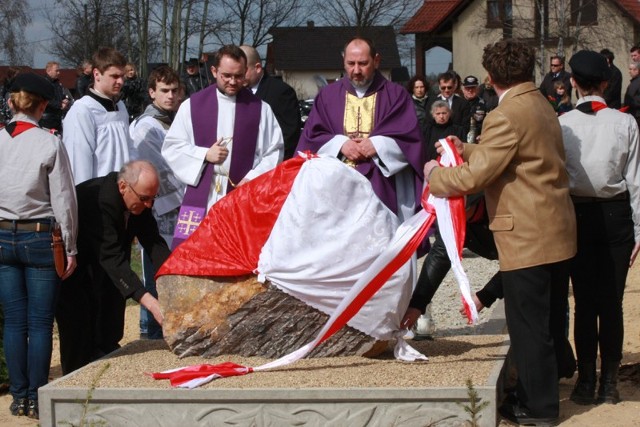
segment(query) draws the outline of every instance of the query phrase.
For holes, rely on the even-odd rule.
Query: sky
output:
[[[35,68],[44,68],[44,65],[50,60],[59,60],[59,58],[51,57],[49,50],[49,43],[53,36],[49,28],[49,23],[45,16],[45,10],[55,7],[53,0],[28,0],[29,5],[32,18],[32,22],[25,30],[25,37],[28,43],[29,48],[33,50],[33,64],[25,64],[31,65]]]
[[[49,28],[49,23],[45,15],[45,11],[56,6],[54,0],[28,0],[32,17],[32,23],[25,30],[25,37],[27,40],[29,48],[33,50],[33,63],[24,65],[30,65],[34,68],[43,68],[48,61],[53,60],[61,61],[50,54],[50,45],[53,35]],[[435,74],[446,71],[451,60],[451,53],[444,49],[440,48],[433,48],[426,53],[427,74]],[[410,68],[415,66],[415,60],[411,61],[408,57],[403,62]],[[411,75],[415,74],[415,70],[411,69],[409,71]]]

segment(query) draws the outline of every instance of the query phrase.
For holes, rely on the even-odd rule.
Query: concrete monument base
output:
[[[477,362],[484,363],[485,375],[472,381],[477,404],[488,403],[478,414],[477,426],[495,426],[497,422],[497,404],[502,386],[502,371],[508,346],[502,307],[496,307],[491,321],[476,327],[475,334],[493,335],[490,343],[484,344],[470,336],[468,340],[446,337],[427,342],[414,342],[415,346],[429,356],[429,363],[402,363],[394,361],[390,355],[380,361],[360,357],[332,358],[333,364],[322,368],[304,363],[322,363],[317,359],[310,359],[270,373],[265,372],[215,381],[198,389],[190,390],[171,388],[167,381],[149,381],[144,385],[135,387],[127,384],[127,378],[140,377],[142,373],[134,370],[115,373],[116,365],[128,366],[138,363],[134,358],[149,359],[149,369],[168,369],[151,365],[156,353],[141,354],[132,343],[106,357],[43,387],[39,391],[40,421],[43,426],[96,425],[121,426],[362,426],[470,426],[471,415],[464,409],[472,406],[469,390],[464,381],[478,372]],[[345,378],[344,372],[357,372],[356,378],[345,381],[345,386],[336,386],[338,379],[326,387],[308,387],[310,375],[315,375],[323,368],[327,374]],[[437,373],[443,368],[457,378],[451,379]],[[407,374],[416,380],[405,385],[401,374]],[[160,352],[174,357],[162,342]],[[176,359],[174,367],[185,365]],[[198,363],[219,363],[205,360]],[[234,356],[225,356],[235,362]],[[268,381],[277,381],[271,387]]]

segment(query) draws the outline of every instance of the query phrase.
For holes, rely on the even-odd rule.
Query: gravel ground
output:
[[[468,325],[466,318],[460,314],[459,310],[462,306],[459,287],[451,270],[447,275],[434,297],[432,303],[432,315],[436,325],[435,338],[445,336],[474,334],[478,331],[483,332],[481,326],[490,319],[496,307],[499,306],[498,302],[494,303],[491,307],[483,309],[479,314],[479,320],[477,325]],[[487,260],[465,249],[463,253],[463,264],[473,292],[480,290],[484,285],[499,269],[498,261]],[[419,262],[419,269],[424,260],[424,256]]]
[[[428,362],[403,363],[395,360],[391,350],[374,359],[358,357],[324,358],[305,359],[283,369],[253,374],[245,377],[219,380],[210,383],[208,387],[237,388],[340,387],[413,387],[444,386],[464,387],[469,378],[475,384],[485,384],[503,350],[504,335],[476,335],[482,332],[480,326],[488,320],[497,304],[481,312],[478,325],[470,326],[459,312],[461,306],[459,289],[451,272],[436,294],[433,303],[433,314],[437,327],[433,340],[410,341],[414,347],[430,358]],[[180,359],[168,350],[163,341],[136,341],[125,347],[116,355],[93,365],[59,383],[60,387],[87,386],[97,379],[97,387],[132,387],[169,388],[168,381],[155,381],[142,373],[156,372],[182,366],[205,363],[213,364],[231,361],[248,366],[257,366],[268,361],[261,358],[245,358],[233,355],[222,356],[212,359],[193,357]],[[479,289],[497,270],[497,262],[485,260],[465,251],[463,262],[473,289]],[[137,325],[137,321],[127,319],[127,323]]]

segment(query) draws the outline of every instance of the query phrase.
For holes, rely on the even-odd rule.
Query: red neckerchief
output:
[[[607,108],[607,104],[597,101],[588,101],[590,102],[585,102],[580,104],[576,106],[577,107],[575,108],[584,113],[591,114],[603,109]]]
[[[8,124],[5,128],[11,137],[14,138],[26,131],[30,129],[38,126],[32,123],[20,121],[15,121]]]

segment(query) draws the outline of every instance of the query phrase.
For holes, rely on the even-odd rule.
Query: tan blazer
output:
[[[574,208],[569,194],[569,181],[565,166],[565,158],[560,125],[553,109],[532,82],[515,85],[507,92],[497,108],[487,115],[484,121],[481,141],[478,145],[465,144],[463,155],[465,163],[457,168],[437,168],[432,171],[429,184],[432,194],[439,196],[462,195],[485,190],[488,214],[498,250],[501,270],[506,271],[552,263],[568,259],[576,254],[576,228]]]

